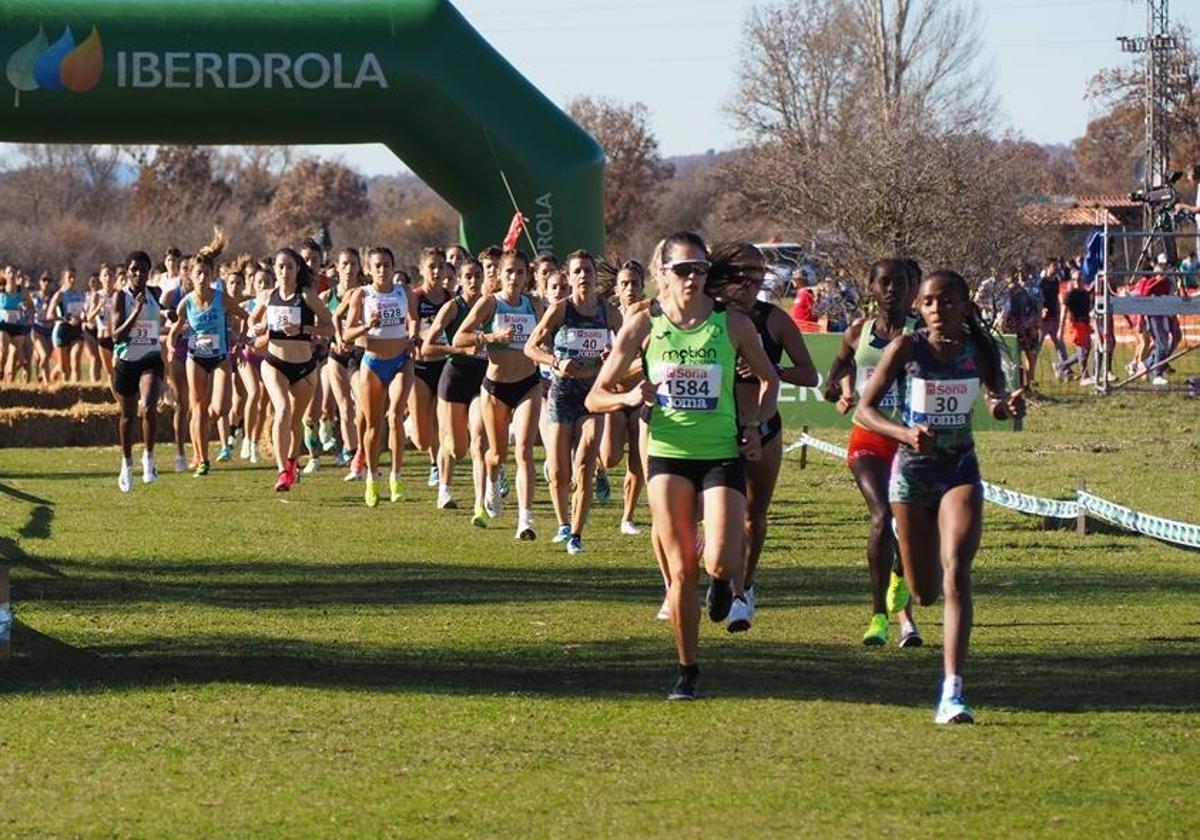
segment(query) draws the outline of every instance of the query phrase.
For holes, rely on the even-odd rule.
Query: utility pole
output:
[[[1145,0],[1146,12],[1146,34],[1142,36],[1123,36],[1118,38],[1123,53],[1145,53],[1145,89],[1144,94],[1145,114],[1143,190],[1148,192],[1165,184],[1169,153],[1168,111],[1170,52],[1177,48],[1176,39],[1170,34],[1169,15],[1169,0]],[[1151,230],[1154,225],[1153,211],[1149,204],[1144,207],[1146,229]]]

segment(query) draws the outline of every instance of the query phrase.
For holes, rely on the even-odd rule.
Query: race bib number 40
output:
[[[565,348],[569,358],[598,358],[608,346],[610,333],[607,329],[599,328],[572,328],[566,330]]]
[[[512,334],[507,346],[512,349],[523,350],[536,324],[535,315],[519,313],[499,313],[495,315],[494,324],[496,331],[503,331],[511,328]]]
[[[913,378],[910,382],[909,402],[911,411],[910,422],[914,425],[926,425],[935,429],[956,429],[969,427],[972,408],[979,395],[981,382],[977,379],[931,380]]]
[[[657,404],[664,408],[689,410],[712,411],[718,408],[722,382],[723,370],[720,365],[691,365],[664,363],[653,364],[651,371],[651,381],[657,383]]]

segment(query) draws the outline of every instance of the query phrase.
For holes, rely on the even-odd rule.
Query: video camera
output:
[[[1149,190],[1133,190],[1129,195],[1129,200],[1150,205],[1153,209],[1160,212],[1164,210],[1169,212],[1173,210],[1178,201],[1178,193],[1174,185],[1183,175],[1182,171],[1171,171],[1167,176],[1165,185]]]

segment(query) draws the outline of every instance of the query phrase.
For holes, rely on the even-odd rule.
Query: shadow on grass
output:
[[[73,607],[114,605],[193,604],[230,609],[292,609],[304,607],[376,606],[381,607],[547,603],[566,601],[654,604],[661,595],[661,580],[648,560],[645,567],[565,564],[556,560],[534,565],[390,562],[253,562],[216,558],[211,561],[140,563],[119,559],[34,558],[14,541],[0,536],[0,557],[45,575],[23,577],[13,582],[15,601],[56,603]],[[1088,552],[1079,547],[1081,565],[1072,565],[1070,558],[1060,566],[995,563],[982,566],[974,573],[978,598],[1000,597],[1032,603],[1103,599],[1131,600],[1146,592],[1200,593],[1200,577],[1118,574],[1088,562]],[[773,607],[792,608],[868,602],[866,564],[771,566],[769,557],[760,575],[759,588]]]
[[[0,482],[0,493],[16,500],[40,506],[50,506],[54,504],[49,500],[33,495],[7,484]],[[3,474],[7,477],[19,477],[14,474]],[[40,474],[32,477],[42,477]]]
[[[0,696],[57,692],[129,690],[180,684],[197,685],[224,683],[347,690],[475,695],[512,694],[604,700],[659,697],[671,679],[669,642],[649,638],[573,644],[563,642],[478,649],[446,647],[400,648],[336,642],[315,643],[257,635],[190,637],[130,644],[112,644],[90,651],[75,650],[18,623],[13,641],[22,654],[11,662],[0,685]],[[1157,709],[1167,711],[1200,710],[1200,654],[1145,646],[1115,653],[1022,655],[978,653],[970,659],[971,696],[985,707],[1061,711]],[[705,694],[720,698],[820,700],[922,707],[929,705],[940,679],[940,658],[933,650],[916,655],[866,656],[853,645],[812,645],[754,641],[743,637],[735,643],[711,643],[701,652]]]

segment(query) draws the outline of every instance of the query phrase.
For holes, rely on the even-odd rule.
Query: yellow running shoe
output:
[[[867,646],[881,646],[885,645],[888,639],[889,624],[887,615],[882,613],[878,613],[873,615],[867,630],[863,637],[863,644]]]
[[[911,598],[905,579],[892,570],[886,595],[886,606],[889,614],[894,614],[903,610],[909,605]]]
[[[399,477],[395,475],[391,475],[389,481],[390,499],[393,503],[401,501],[403,498],[403,491]]]
[[[365,487],[365,501],[367,506],[372,508],[377,507],[379,500],[379,496],[374,478],[368,475]]]
[[[471,521],[473,526],[480,528],[487,528],[488,526],[489,517],[483,506],[476,506],[474,514]]]

